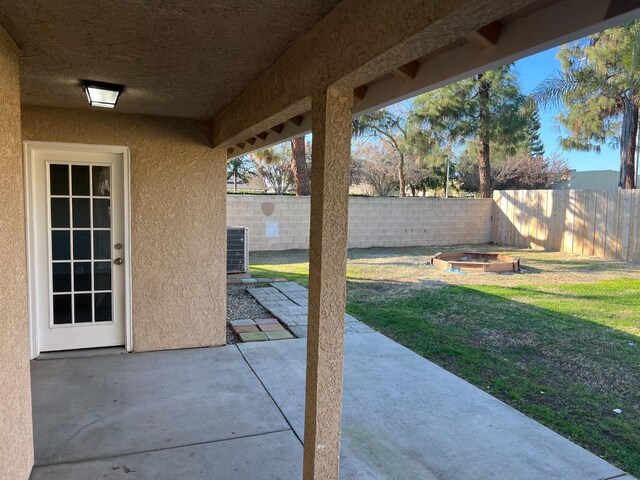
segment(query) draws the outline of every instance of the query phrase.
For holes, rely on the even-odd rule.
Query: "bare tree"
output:
[[[398,160],[394,149],[385,142],[375,144],[369,143],[364,143],[357,147],[355,154],[361,170],[361,182],[365,187],[369,194],[383,197],[392,195],[398,188],[397,168]]]
[[[565,160],[557,156],[548,157],[525,155],[519,155],[497,165],[495,169],[494,183],[498,189],[549,189],[561,184],[569,178],[570,172],[569,166]]]
[[[508,190],[519,189],[548,189],[553,188],[568,180],[571,171],[566,161],[558,156],[546,157],[521,154],[513,157],[508,157],[492,166],[492,183],[496,189]],[[477,163],[471,163],[467,160],[458,173],[458,178],[463,189],[469,191],[478,191],[480,184],[478,168]]]
[[[256,163],[256,171],[263,179],[268,187],[272,188],[277,195],[283,195],[292,187],[293,183],[291,172],[291,160],[284,150],[283,146],[279,146],[256,151],[253,155],[254,162]]]
[[[396,161],[396,168],[399,191],[399,196],[405,197],[406,183],[405,163],[408,157],[408,150],[413,140],[413,136],[416,132],[415,119],[410,108],[405,104],[398,104],[394,106],[361,116],[353,122],[353,130],[355,138],[366,136],[376,137],[394,150],[394,157]]]

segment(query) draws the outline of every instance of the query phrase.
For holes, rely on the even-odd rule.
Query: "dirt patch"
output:
[[[386,249],[350,250],[349,255],[348,270],[357,273],[350,278],[350,289],[356,292],[359,284],[375,282],[377,291],[391,297],[409,294],[416,289],[429,288],[436,288],[448,285],[493,285],[506,287],[524,285],[579,283],[589,283],[622,278],[640,278],[640,265],[577,255],[519,249],[499,249],[503,253],[521,259],[522,273],[458,273],[439,270],[429,264],[430,256],[440,251],[445,252],[461,249],[482,252],[495,251],[497,247],[489,245],[444,248],[437,247]]]
[[[465,262],[480,263],[494,263],[501,262],[495,258],[486,258],[484,259],[472,257],[464,255],[460,257],[457,260]]]
[[[492,349],[530,347],[535,347],[539,346],[539,339],[533,332],[522,332],[516,335],[511,331],[487,328],[484,328],[479,331],[479,335],[470,341],[474,345]]]
[[[520,272],[519,259],[499,253],[489,252],[452,252],[448,253],[440,252],[431,258],[431,265],[441,270],[454,271],[464,273],[495,273],[516,272]]]
[[[604,394],[612,395],[618,398],[623,398],[635,393],[640,382],[640,373],[623,369],[606,359],[605,355],[595,358],[573,350],[570,356],[560,349],[546,348],[542,350],[543,356],[539,363],[545,365],[550,369],[554,369],[573,381],[593,388]]]
[[[535,285],[573,283],[589,283],[624,278],[640,278],[640,265],[617,261],[577,255],[489,245],[460,245],[458,246],[352,249],[348,253],[348,292],[351,300],[356,300],[362,296],[370,296],[373,291],[387,298],[398,297],[413,293],[416,289],[437,288],[449,285],[492,285],[510,287],[525,285]],[[457,273],[439,270],[430,265],[430,257],[439,252],[447,253],[456,251],[487,252],[497,251],[521,259],[521,273]],[[308,252],[303,250],[276,252],[251,252],[251,265],[284,265],[305,264],[308,260]]]

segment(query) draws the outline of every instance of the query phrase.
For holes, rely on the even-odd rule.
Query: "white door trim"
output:
[[[123,158],[124,226],[124,266],[125,340],[125,346],[128,352],[132,350],[133,340],[132,315],[131,270],[131,227],[130,223],[131,213],[130,152],[128,147],[120,146],[33,141],[24,141],[25,216],[26,226],[27,257],[28,307],[29,321],[30,353],[31,359],[35,358],[40,354],[39,329],[36,306],[38,302],[40,294],[37,287],[36,280],[41,275],[46,275],[46,272],[40,272],[36,245],[35,204],[35,197],[34,150],[38,149],[73,151],[85,151],[121,154]]]

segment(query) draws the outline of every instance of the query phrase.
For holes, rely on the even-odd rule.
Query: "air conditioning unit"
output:
[[[248,228],[243,227],[227,226],[227,273],[244,273],[248,271],[249,264],[248,245]]]

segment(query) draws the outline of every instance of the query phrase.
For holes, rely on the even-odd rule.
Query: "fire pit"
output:
[[[495,253],[461,252],[454,252],[452,253],[438,253],[431,257],[431,264],[438,269],[456,271],[469,272],[485,272],[489,273],[512,272],[520,272],[520,259],[506,255]]]

